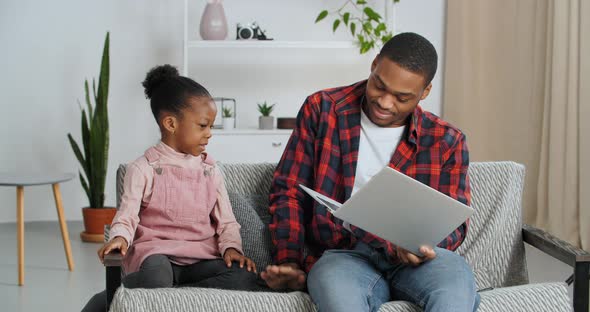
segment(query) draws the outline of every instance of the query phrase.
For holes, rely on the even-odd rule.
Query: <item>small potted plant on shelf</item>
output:
[[[111,223],[117,208],[109,207],[104,207],[106,174],[107,176],[109,141],[109,123],[107,106],[109,83],[109,33],[107,33],[104,45],[97,90],[93,80],[93,92],[94,108],[91,102],[88,80],[85,81],[85,94],[86,110],[81,107],[81,124],[82,150],[69,132],[68,138],[74,153],[79,162],[84,174],[79,173],[80,181],[89,201],[89,207],[82,209],[85,231],[80,234],[83,241],[92,242],[102,242],[104,238],[104,226]]]
[[[222,121],[223,129],[226,130],[230,130],[234,129],[235,123],[234,113],[230,107],[222,107]]]
[[[272,113],[272,112],[276,103],[271,105],[268,105],[266,101],[262,103],[258,103],[258,111],[259,111],[261,115],[259,118],[259,129],[267,130],[275,128],[274,127],[274,117],[269,115]]]

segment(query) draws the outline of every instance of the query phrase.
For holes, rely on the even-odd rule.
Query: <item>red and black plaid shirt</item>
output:
[[[299,184],[308,186],[323,194],[341,202],[350,198],[354,183],[360,138],[361,102],[366,90],[366,80],[353,85],[319,91],[306,99],[297,117],[297,123],[275,172],[270,195],[270,212],[273,218],[269,226],[273,243],[276,248],[273,261],[278,264],[290,262],[297,263],[307,272],[325,249],[351,249],[358,239],[385,252],[391,262],[397,259],[394,245],[372,234],[351,226],[354,236],[321,205],[315,202],[300,189]],[[409,120],[408,126],[390,161],[391,167],[465,204],[470,205],[470,189],[467,175],[468,167],[468,152],[464,135],[456,128],[432,114],[424,111],[418,106]],[[468,220],[440,243],[439,247],[454,250],[459,247],[465,237],[468,224]],[[304,258],[303,252],[304,241],[310,251]]]

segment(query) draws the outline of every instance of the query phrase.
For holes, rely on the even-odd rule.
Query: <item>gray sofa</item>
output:
[[[469,173],[472,189],[472,204],[476,212],[472,218],[467,238],[457,252],[464,256],[473,269],[481,298],[480,311],[573,311],[565,282],[529,284],[523,240],[562,261],[574,267],[574,303],[576,312],[588,311],[588,269],[590,265],[590,255],[537,229],[521,224],[521,199],[525,170],[523,166],[512,162],[471,163]],[[105,265],[107,269],[107,288],[112,311],[314,311],[315,307],[309,296],[302,292],[249,292],[194,288],[149,289],[128,289],[120,286],[120,255],[113,254],[106,258]],[[264,268],[271,260],[271,243],[267,225],[271,218],[268,213],[268,194],[275,164],[262,163],[258,164],[219,164],[224,176],[236,218],[242,226],[241,231],[245,253],[256,261],[258,268]],[[379,311],[422,311],[409,302],[393,301],[383,305]],[[117,202],[120,197],[125,169],[123,164],[117,172]]]

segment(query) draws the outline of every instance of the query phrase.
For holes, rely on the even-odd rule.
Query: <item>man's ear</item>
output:
[[[428,96],[432,87],[432,83],[428,83],[430,84],[425,88],[423,92],[420,100],[422,101],[423,100]]]
[[[178,127],[178,122],[177,117],[171,114],[167,114],[165,115],[164,115],[161,121],[162,127],[164,130],[170,134],[174,134],[177,131]]]

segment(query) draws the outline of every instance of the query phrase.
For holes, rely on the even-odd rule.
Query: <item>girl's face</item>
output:
[[[195,156],[199,156],[205,149],[212,135],[211,131],[217,112],[215,104],[209,97],[190,97],[187,99],[189,106],[182,110],[182,115],[175,118],[176,124],[170,137],[171,141],[169,145],[179,152]]]

